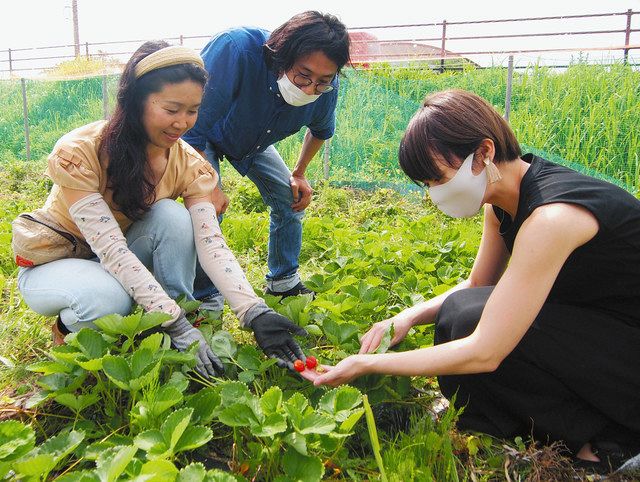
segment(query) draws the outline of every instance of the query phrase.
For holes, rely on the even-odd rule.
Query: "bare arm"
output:
[[[499,233],[499,223],[490,205],[485,205],[485,211],[483,233],[479,249],[472,269],[469,278],[440,295],[406,309],[392,318],[377,323],[362,337],[360,353],[366,353],[374,351],[378,346],[389,325],[393,323],[395,328],[392,345],[399,343],[406,335],[410,328],[417,324],[427,324],[432,323],[444,300],[453,293],[459,290],[471,287],[495,285],[505,268],[509,254]]]
[[[307,130],[298,160],[292,174],[290,181],[294,202],[292,205],[293,211],[300,211],[304,209],[310,204],[313,191],[305,176],[306,169],[311,161],[325,141],[317,138],[312,135],[310,130]]]
[[[537,209],[522,226],[516,239],[510,264],[497,284],[486,305],[475,331],[467,337],[432,347],[407,352],[378,355],[355,355],[344,360],[317,380],[315,384],[339,385],[365,373],[379,373],[409,376],[423,375],[427,376],[489,372],[495,370],[506,356],[515,348],[535,319],[547,297],[559,272],[569,255],[578,247],[590,240],[598,232],[598,223],[594,216],[584,208],[566,204],[550,204]]]

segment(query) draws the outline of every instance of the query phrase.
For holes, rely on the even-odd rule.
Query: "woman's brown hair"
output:
[[[415,182],[420,184],[427,180],[436,181],[443,177],[438,164],[445,163],[455,168],[459,167],[458,163],[478,148],[484,139],[491,139],[495,147],[494,163],[516,160],[521,154],[521,149],[509,125],[489,103],[477,95],[463,90],[453,89],[430,94],[426,97],[422,106],[410,120],[399,147],[399,163],[404,173]]]

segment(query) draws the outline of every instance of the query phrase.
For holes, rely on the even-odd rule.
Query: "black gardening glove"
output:
[[[180,351],[186,351],[194,342],[198,342],[198,349],[195,355],[197,363],[196,370],[205,377],[212,377],[220,375],[224,372],[224,368],[219,358],[213,352],[200,331],[192,326],[186,318],[184,309],[179,318],[171,324],[163,329],[169,336],[174,347]]]
[[[298,359],[305,361],[306,359],[300,347],[292,335],[303,336],[309,335],[304,329],[295,324],[287,318],[273,311],[269,311],[258,316],[251,321],[251,325],[258,345],[268,357],[278,359],[278,367],[293,369],[293,362]]]

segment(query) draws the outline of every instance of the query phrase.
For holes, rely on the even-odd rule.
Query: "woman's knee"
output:
[[[67,259],[56,261],[40,266],[23,270],[19,273],[18,286],[25,303],[34,311],[45,316],[53,316],[64,313],[63,322],[75,323],[80,322],[91,322],[100,317],[114,313],[125,315],[129,313],[132,307],[132,300],[120,283],[103,269],[98,262],[78,259]]]
[[[457,339],[463,338],[471,334],[475,329],[480,318],[487,300],[493,288],[491,287],[485,287],[481,288],[473,288],[457,291],[448,296],[443,303],[435,319],[435,343],[440,344]]]
[[[148,212],[144,214],[143,218],[132,225],[127,233],[127,237],[129,244],[133,244],[140,238],[149,238],[155,247],[163,243],[170,243],[182,246],[188,246],[193,244],[193,231],[191,218],[189,213],[185,206],[172,199],[162,199],[153,204]]]

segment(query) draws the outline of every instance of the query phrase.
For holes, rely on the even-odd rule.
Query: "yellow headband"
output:
[[[135,67],[135,77],[139,78],[145,74],[153,70],[169,66],[189,63],[198,65],[204,69],[204,63],[198,54],[192,50],[188,48],[180,46],[170,46],[161,49],[149,55],[141,60]]]

